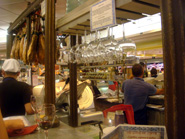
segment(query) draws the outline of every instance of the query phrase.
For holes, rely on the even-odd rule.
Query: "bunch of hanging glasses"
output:
[[[107,37],[103,38],[99,37],[101,36],[100,31],[96,31],[95,34],[95,39],[93,40],[91,40],[92,38],[92,34],[90,34],[90,42],[88,43],[87,44],[86,37],[86,31],[85,29],[83,43],[81,44],[78,43],[78,39],[76,39],[76,45],[69,48],[65,50],[66,52],[64,53],[68,54],[68,62],[76,62],[79,64],[99,63],[123,63],[126,58],[128,52],[133,52],[136,50],[136,46],[134,42],[131,39],[126,39],[125,35],[124,26],[123,24],[123,39],[119,41],[115,40],[113,34],[113,28],[107,28]],[[78,38],[78,34],[76,34],[76,38]]]

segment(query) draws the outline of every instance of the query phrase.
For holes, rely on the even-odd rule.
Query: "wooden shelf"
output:
[[[66,63],[57,62],[56,65],[59,65],[67,67],[69,65]]]
[[[123,81],[125,79],[120,80],[112,79],[92,79],[86,78],[88,79],[84,78],[80,78],[80,80],[93,80],[97,81],[97,80],[110,81]]]
[[[114,65],[103,65],[89,66],[80,66],[80,68],[98,68],[98,67],[102,68],[111,67],[124,66],[133,66],[133,64],[129,64],[123,65],[125,64],[116,64]]]
[[[161,0],[139,0],[137,1],[141,2],[139,1],[144,2],[158,6],[160,6]]]

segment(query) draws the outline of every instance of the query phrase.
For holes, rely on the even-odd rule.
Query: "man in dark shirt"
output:
[[[163,94],[163,89],[157,89],[152,85],[148,83],[144,82],[143,77],[142,79],[144,72],[143,67],[139,64],[135,64],[132,68],[132,73],[134,77],[133,79],[129,79],[123,82],[122,89],[124,93],[124,104],[130,104],[133,106],[135,122],[137,124],[147,124],[147,117],[146,104],[148,100],[148,96],[151,95],[159,94]]]
[[[20,115],[25,115],[25,113],[29,114],[33,114],[34,112],[31,106],[30,99],[31,94],[32,96],[32,91],[31,86],[23,82],[20,82],[16,80],[20,73],[20,66],[17,60],[13,59],[8,59],[4,61],[2,68],[2,73],[4,77],[3,81],[4,82],[0,83],[0,106],[2,113],[3,117],[13,116]]]

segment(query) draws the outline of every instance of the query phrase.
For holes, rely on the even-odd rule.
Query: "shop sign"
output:
[[[90,16],[90,21],[91,31],[93,31],[108,27],[108,26],[112,26],[116,24],[115,7],[115,0],[105,0],[101,1],[95,4],[91,7]]]

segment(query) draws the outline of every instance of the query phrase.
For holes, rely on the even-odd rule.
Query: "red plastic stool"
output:
[[[121,104],[117,105],[116,105],[109,108],[103,111],[104,117],[107,118],[107,113],[110,112],[114,112],[118,110],[122,110],[125,111],[128,124],[135,124],[134,115],[134,113],[132,105],[128,105]]]

